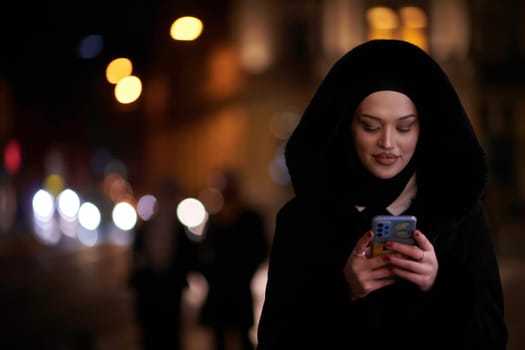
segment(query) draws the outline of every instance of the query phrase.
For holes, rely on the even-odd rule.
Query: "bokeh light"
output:
[[[103,37],[101,35],[94,34],[88,35],[82,38],[78,46],[78,57],[85,59],[92,59],[96,57],[101,53],[104,43]]]
[[[117,58],[111,61],[108,65],[106,69],[106,78],[108,82],[112,84],[116,84],[125,77],[130,76],[133,70],[133,65],[130,59],[123,57]]]
[[[5,147],[4,154],[4,160],[5,168],[10,175],[13,176],[19,171],[21,164],[22,158],[21,149],[18,141],[13,139],[8,142]]]
[[[59,193],[63,190],[65,185],[63,177],[58,174],[50,174],[45,178],[44,183],[44,188],[54,196],[58,196]]]
[[[195,198],[190,197],[183,200],[178,204],[177,209],[177,217],[181,223],[188,227],[195,227],[201,225],[204,221],[207,215],[206,210],[202,202]]]
[[[88,230],[95,230],[99,227],[101,220],[101,214],[97,206],[90,202],[84,202],[80,207],[78,213],[78,219],[81,226]]]
[[[47,221],[53,216],[55,209],[55,203],[53,195],[49,192],[43,189],[39,189],[34,195],[32,201],[33,212],[36,218],[43,221]]]
[[[137,221],[137,216],[136,212],[134,208],[130,203],[126,202],[121,202],[116,204],[112,212],[112,219],[116,226],[122,230],[127,231],[132,229],[135,225]]]
[[[140,218],[145,221],[149,221],[155,212],[156,205],[157,201],[156,197],[150,194],[147,194],[141,197],[140,197],[137,203],[137,213]]]
[[[201,34],[203,30],[203,25],[202,21],[195,17],[189,16],[185,16],[179,18],[172,23],[170,30],[170,35],[174,40],[187,41],[191,41],[197,39]]]
[[[65,189],[58,195],[57,200],[57,209],[59,213],[65,220],[70,221],[75,220],[77,216],[80,205],[80,201],[79,197],[76,192],[71,189]]]
[[[114,93],[116,98],[119,103],[126,104],[131,103],[137,100],[140,96],[142,92],[142,85],[141,81],[138,77],[134,76],[128,76],[118,80],[120,81],[116,84]]]

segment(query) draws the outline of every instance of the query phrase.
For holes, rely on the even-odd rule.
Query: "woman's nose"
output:
[[[387,148],[391,148],[393,143],[393,137],[392,132],[387,129],[383,130],[378,141],[380,147]]]

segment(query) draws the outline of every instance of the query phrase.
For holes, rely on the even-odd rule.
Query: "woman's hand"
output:
[[[383,261],[390,263],[391,273],[415,284],[423,291],[428,291],[433,287],[438,271],[438,261],[432,244],[421,231],[415,229],[414,236],[416,244],[412,246],[400,243],[390,241],[386,243],[386,248],[392,251],[393,253],[383,256]]]
[[[390,262],[379,256],[370,258],[370,243],[373,237],[372,231],[369,231],[359,239],[347,260],[343,271],[350,290],[351,301],[364,297],[373,291],[396,282],[392,279],[387,278],[393,274],[390,268]]]

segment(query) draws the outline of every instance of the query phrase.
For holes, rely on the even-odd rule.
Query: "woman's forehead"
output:
[[[376,114],[389,114],[394,113],[400,116],[417,115],[417,109],[410,97],[405,94],[396,91],[386,90],[381,91],[377,91],[370,94],[363,99],[357,107],[356,112],[361,114],[369,114],[373,116]]]

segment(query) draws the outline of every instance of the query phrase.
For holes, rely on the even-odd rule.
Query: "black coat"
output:
[[[259,329],[259,349],[385,349],[505,349],[506,329],[503,318],[503,302],[498,268],[483,208],[479,204],[454,228],[432,237],[439,264],[439,273],[433,289],[429,293],[422,292],[413,285],[401,282],[379,290],[351,304],[349,291],[343,276],[343,266],[355,242],[349,231],[356,226],[348,221],[356,220],[354,213],[334,223],[325,222],[323,216],[302,206],[297,200],[292,200],[279,212],[270,261],[265,303]],[[433,232],[433,227],[417,222],[422,232]]]
[[[487,175],[485,156],[455,91],[445,74],[430,56],[415,46],[397,40],[376,40],[360,45],[341,58],[327,74],[286,146],[286,161],[296,196],[282,208],[278,214],[269,263],[268,279],[264,303],[258,329],[258,350],[303,349],[506,349],[507,330],[504,318],[503,297],[498,265],[482,201]],[[407,281],[399,280],[394,284],[377,290],[354,302],[350,302],[350,291],[343,275],[344,265],[356,242],[370,227],[370,222],[355,209],[355,192],[364,190],[351,151],[353,144],[349,139],[349,122],[358,103],[372,91],[382,90],[383,83],[393,87],[392,82],[400,84],[413,101],[418,111],[421,129],[415,159],[417,194],[406,214],[418,216],[417,226],[433,244],[439,265],[437,278],[430,292],[423,292]],[[381,196],[375,189],[364,187],[373,195]]]

